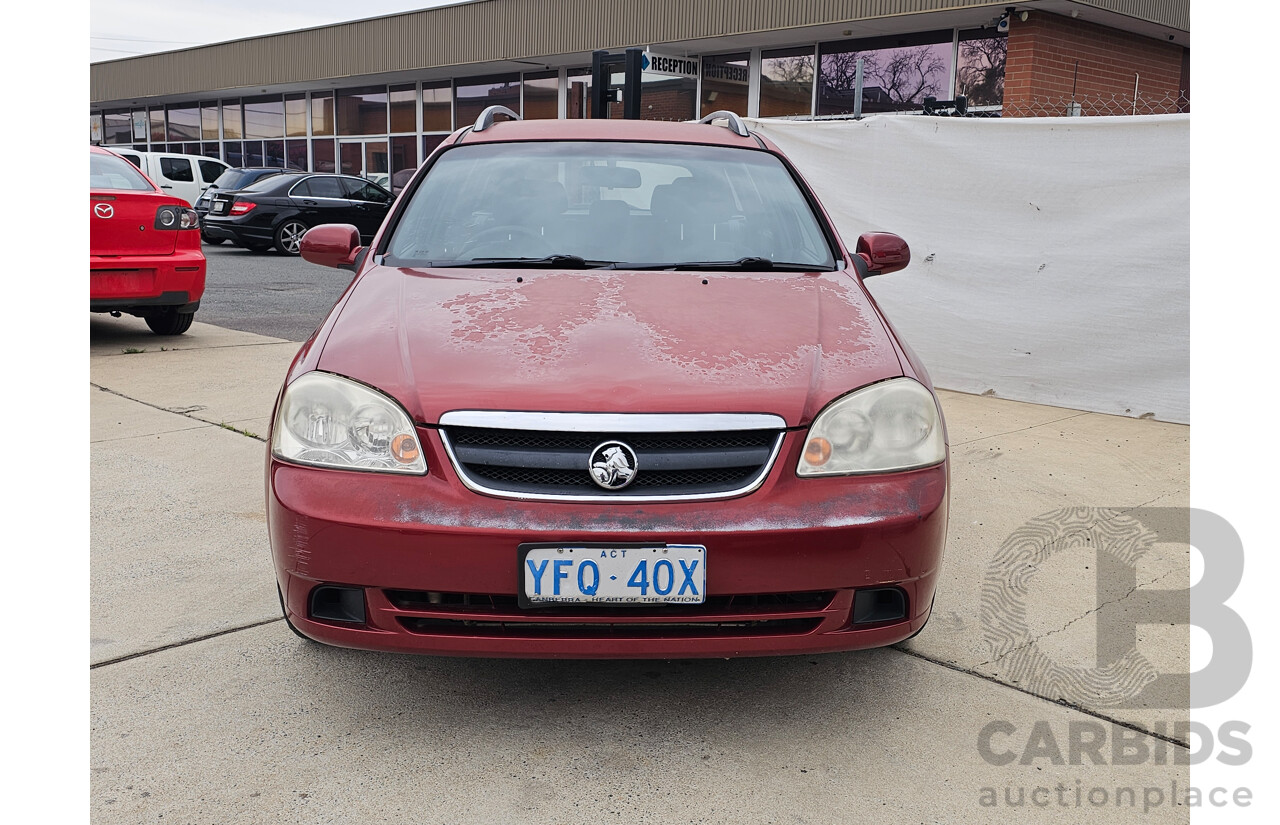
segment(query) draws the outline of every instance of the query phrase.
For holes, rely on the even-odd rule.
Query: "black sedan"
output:
[[[225,192],[238,190],[264,178],[284,173],[288,170],[277,167],[239,167],[225,170],[198,198],[193,207],[202,222],[210,210],[213,196],[220,190]],[[202,240],[207,243],[221,243],[225,238],[209,238],[202,229]]]
[[[395,198],[387,190],[365,179],[342,175],[317,173],[276,175],[256,182],[238,191],[214,193],[209,213],[204,217],[202,229],[211,238],[226,239],[253,251],[263,251],[272,246],[284,255],[298,255],[302,235],[312,226],[333,223],[355,225],[364,243],[371,242]]]

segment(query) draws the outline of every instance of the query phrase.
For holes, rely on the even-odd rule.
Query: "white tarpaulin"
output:
[[[867,285],[897,329],[922,358],[938,387],[1053,405],[1180,422],[1189,422],[1190,115],[1125,117],[982,119],[882,116],[856,121],[752,120],[751,126],[774,141],[791,157],[826,206],[851,250],[862,231],[897,232],[911,245],[912,264],[904,271],[868,280]]]

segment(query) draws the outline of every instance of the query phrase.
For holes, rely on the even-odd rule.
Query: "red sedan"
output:
[[[206,263],[201,247],[198,217],[184,200],[166,194],[132,164],[106,149],[90,146],[90,311],[142,316],[154,334],[179,335],[189,330],[204,290]]]
[[[849,253],[807,185],[777,148],[730,115],[727,126],[606,120],[497,122],[490,111],[443,143],[413,178],[367,249],[354,225],[315,226],[302,240],[304,259],[354,271],[352,284],[293,362],[275,407],[266,472],[270,540],[285,618],[300,635],[329,644],[374,650],[512,657],[724,657],[837,651],[893,644],[919,632],[929,617],[946,537],[949,456],[942,416],[926,372],[863,287],[863,278],[907,266],[908,246],[894,234],[866,233]]]

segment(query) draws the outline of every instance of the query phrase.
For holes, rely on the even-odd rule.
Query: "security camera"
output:
[[[1006,34],[1009,32],[1010,24],[1010,14],[1005,12],[999,19],[996,26],[997,33]]]

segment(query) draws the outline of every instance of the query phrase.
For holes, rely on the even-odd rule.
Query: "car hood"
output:
[[[791,427],[807,424],[828,401],[848,390],[903,373],[889,335],[864,293],[848,273],[707,273],[703,272],[407,269],[375,267],[359,276],[329,330],[316,367],[365,382],[397,398],[415,420],[430,424],[450,410],[609,412],[760,412],[781,415]]]

